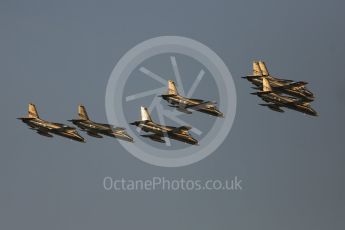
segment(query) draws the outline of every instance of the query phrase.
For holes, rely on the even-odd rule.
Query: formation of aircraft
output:
[[[268,71],[265,63],[261,61],[255,62],[254,60],[253,65],[253,75],[250,75],[243,77],[249,81],[256,86],[252,89],[261,90],[263,83],[262,79],[265,78],[269,81],[271,86],[274,91],[282,94],[286,94],[291,96],[300,98],[305,101],[312,102],[315,98],[312,92],[307,89],[306,86],[308,83],[303,81],[295,82],[291,80],[283,79],[276,78],[270,75]]]
[[[243,77],[255,85],[254,89],[260,90],[251,94],[261,97],[260,98],[268,104],[259,104],[259,105],[268,107],[270,109],[277,112],[284,112],[283,107],[287,108],[307,114],[313,116],[317,116],[318,114],[311,106],[310,104],[315,98],[312,92],[306,88],[307,82],[302,81],[296,82],[291,80],[283,79],[276,78],[270,75],[264,62],[260,61],[253,61],[253,75]]]
[[[149,132],[152,134],[141,135],[141,136],[158,142],[165,143],[165,137],[193,145],[197,145],[198,141],[190,135],[189,130],[193,127],[185,126],[175,127],[158,124],[152,121],[149,111],[145,107],[141,107],[141,120],[129,124],[139,126],[144,132]],[[102,138],[103,136],[107,136],[116,138],[130,142],[134,142],[133,138],[126,132],[124,128],[118,127],[114,127],[109,124],[98,123],[91,120],[90,119],[84,106],[79,104],[78,109],[78,118],[69,120],[82,131],[86,132],[90,136],[97,138]],[[172,107],[176,108],[177,110],[188,114],[192,113],[189,109],[200,112],[219,117],[224,117],[223,113],[219,111],[214,102],[188,98],[181,96],[178,92],[174,82],[170,79],[168,82],[168,93],[160,96],[164,99],[168,101]],[[39,119],[35,106],[30,103],[29,106],[29,116],[25,118],[20,118],[24,123],[28,124],[31,128],[36,130],[38,134],[49,137],[52,137],[51,133],[66,137],[75,140],[82,142],[85,142],[84,138],[77,133],[76,128],[62,124],[50,123]]]
[[[294,97],[284,96],[278,93],[274,92],[274,91],[270,85],[269,81],[265,78],[263,78],[263,91],[258,91],[251,94],[256,95],[258,96],[268,104],[259,104],[262,106],[266,106],[272,110],[275,111],[279,112],[283,112],[285,111],[280,108],[284,107],[304,113],[309,115],[316,116],[318,115],[316,111],[310,106],[309,102],[304,101]]]
[[[43,136],[49,137],[53,137],[52,133],[61,136],[80,142],[85,142],[84,138],[81,136],[79,134],[74,127],[71,127],[64,124],[58,123],[49,122],[44,120],[39,117],[37,110],[34,104],[30,103],[28,107],[28,115],[27,117],[17,118],[23,122],[30,127],[30,129],[34,130],[39,134]]]
[[[52,133],[54,134],[74,140],[80,142],[85,142],[85,139],[77,132],[76,128],[63,124],[50,122],[40,119],[35,105],[29,102],[28,111],[28,117],[16,118],[27,124],[30,128],[30,129],[34,130],[39,134],[43,136],[49,137],[53,137]],[[104,135],[128,141],[133,143],[133,138],[126,133],[124,128],[115,128],[108,124],[103,124],[94,122],[89,119],[86,111],[84,106],[80,105],[78,108],[79,118],[70,120],[72,123],[79,127],[82,131],[86,131],[88,135],[98,138],[102,138],[101,134]]]
[[[148,134],[140,135],[143,137],[148,138],[154,141],[164,143],[166,142],[164,138],[168,138],[172,139],[193,145],[197,145],[198,141],[190,135],[189,130],[193,127],[185,126],[176,127],[170,126],[166,126],[153,122],[148,110],[142,106],[141,109],[141,120],[130,123],[132,125],[139,127],[142,131],[152,133]],[[186,114],[192,114],[192,110],[201,112],[213,116],[220,117],[224,117],[224,113],[220,112],[216,105],[216,102],[207,101],[200,99],[188,98],[183,96],[179,94],[177,88],[173,80],[168,80],[168,90],[166,94],[159,95],[161,98],[169,103],[169,106],[175,108],[179,111]]]
[[[214,116],[219,117],[223,117],[224,115],[223,113],[219,111],[217,107],[215,102],[200,100],[202,99],[196,99],[188,98],[184,97],[179,94],[174,82],[175,81],[169,80],[168,83],[168,90],[167,94],[164,94],[159,97],[161,97],[166,101],[168,102],[170,107],[176,108],[179,111],[187,114],[191,114],[192,112],[190,110],[198,111],[204,113]]]
[[[83,105],[79,105],[78,108],[78,119],[76,119],[68,120],[78,127],[83,131],[84,131],[90,136],[98,138],[103,138],[102,134],[103,135],[120,139],[131,142],[133,142],[133,138],[127,134],[124,128],[118,127],[113,127],[113,126],[109,124],[97,123],[93,121],[90,120],[85,108]]]
[[[144,132],[149,132],[152,134],[142,135],[140,136],[147,138],[157,142],[165,143],[164,137],[167,137],[175,140],[194,145],[198,145],[198,141],[191,136],[188,131],[192,128],[191,127],[185,126],[176,127],[170,126],[166,126],[158,124],[152,121],[152,119],[147,108],[143,107],[141,107],[141,120],[130,123],[132,125],[134,125],[141,128]]]
[[[315,98],[312,92],[306,88],[307,82],[276,78],[269,74],[265,63],[261,61],[253,61],[253,73],[242,78],[246,79],[254,85],[253,89],[258,90],[251,94],[256,95],[266,102],[258,105],[267,107],[272,110],[278,112],[284,112],[283,108],[287,108],[313,116],[318,116],[318,113],[309,105]],[[198,140],[192,137],[189,131],[193,127],[185,126],[178,127],[161,125],[153,121],[147,108],[141,106],[141,120],[129,123],[138,127],[143,131],[149,133],[141,136],[157,142],[166,143],[165,137],[193,145],[198,145]],[[170,106],[183,113],[192,115],[192,111],[196,111],[217,117],[224,117],[224,115],[217,107],[215,102],[200,99],[188,98],[180,95],[173,80],[168,80],[168,92],[159,96],[164,100],[168,102]],[[45,121],[39,117],[35,105],[30,102],[27,117],[17,118],[41,135],[52,138],[54,134],[80,142],[85,142],[84,138],[77,132],[76,128],[64,124]],[[122,127],[115,127],[109,124],[99,123],[90,120],[84,105],[78,105],[78,118],[69,120],[82,131],[86,132],[90,136],[97,138],[103,138],[103,136],[108,136],[130,142],[134,142],[133,138]]]

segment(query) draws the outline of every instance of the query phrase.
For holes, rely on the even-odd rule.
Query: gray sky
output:
[[[32,1],[0,0],[0,104],[2,108],[0,142],[1,146],[0,163],[0,225],[1,229],[150,229],[269,229],[345,229],[344,143],[345,81],[344,75],[345,27],[344,1],[275,1],[271,0],[255,1],[80,1]],[[81,144],[58,137],[50,139],[37,135],[14,118],[26,115],[28,102],[35,102],[42,118],[62,123],[76,116],[77,103],[84,103],[92,119],[101,122],[106,122],[104,103],[105,89],[111,71],[123,54],[135,45],[147,39],[163,35],[177,35],[196,39],[213,49],[228,66],[234,78],[237,91],[237,113],[233,128],[223,145],[209,157],[195,164],[180,168],[163,168],[149,165],[140,161],[125,151],[117,141],[110,138],[98,139],[87,137],[87,144]],[[305,116],[297,112],[275,113],[257,105],[261,100],[249,94],[251,85],[239,77],[251,72],[252,59],[266,60],[271,74],[308,82],[317,99],[312,105],[321,115],[317,118]],[[230,178],[237,175],[243,179],[244,190],[236,193],[222,192],[107,192],[101,187],[104,176],[144,179],[154,176],[194,178]]]

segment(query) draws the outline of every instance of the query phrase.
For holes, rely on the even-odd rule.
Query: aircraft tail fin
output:
[[[79,105],[78,108],[78,113],[79,119],[85,120],[89,120],[89,118],[86,110],[84,106],[83,105]]]
[[[253,76],[262,76],[263,74],[260,67],[259,62],[253,61]]]
[[[259,62],[260,69],[263,75],[265,76],[269,76],[269,73],[265,63],[266,62],[260,61]]]
[[[39,117],[36,107],[33,103],[29,103],[28,108],[28,117],[31,118],[39,118]]]
[[[141,120],[144,121],[152,121],[151,117],[147,108],[145,107],[141,107]]]
[[[178,95],[178,91],[174,82],[175,81],[169,80],[168,83],[168,95]]]
[[[272,91],[272,89],[270,85],[268,80],[265,78],[263,78],[263,92],[268,92]]]

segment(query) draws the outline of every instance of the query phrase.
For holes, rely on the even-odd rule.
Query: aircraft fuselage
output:
[[[188,132],[176,132],[172,131],[177,127],[167,126],[165,126],[155,123],[151,121],[137,121],[139,122],[134,122],[133,124],[139,127],[145,132],[150,132],[155,134],[160,137],[164,137],[166,136],[172,139],[191,144],[195,145],[199,142],[191,136]]]
[[[199,104],[204,102],[203,100],[186,98],[182,96],[178,95],[162,95],[162,98],[172,105],[177,107],[176,108],[183,111],[184,110],[190,109],[208,114],[213,116],[222,117],[224,116],[222,112],[219,111],[215,105],[209,104],[201,107],[201,106],[198,107]]]
[[[80,142],[85,142],[83,137],[78,134],[76,130],[63,124],[49,122],[38,118],[29,119],[23,118],[18,118],[23,122],[28,125],[31,129],[36,130],[38,134],[49,137],[52,137],[49,133],[55,134],[64,137]]]
[[[277,92],[286,94],[303,99],[304,101],[309,102],[313,101],[315,99],[313,94],[308,90],[304,87],[287,88],[283,88],[281,87],[285,85],[290,83],[292,82],[286,82],[278,80],[274,80],[270,79],[270,83],[273,89]],[[255,85],[261,90],[262,90],[262,77],[258,77],[260,78],[247,78],[248,80],[249,81]]]
[[[107,124],[103,124],[94,122],[90,120],[70,120],[71,122],[82,130],[87,132],[89,134],[88,135],[99,138],[103,138],[99,134],[105,135],[111,137],[117,138],[128,141],[133,142],[133,138],[128,135],[124,130],[119,130],[113,129],[111,125]]]
[[[317,116],[317,113],[314,109],[310,107],[308,103],[302,103],[299,101],[293,98],[288,97],[279,95],[275,93],[270,93],[266,94],[261,94],[257,96],[261,97],[266,102],[275,104],[280,107],[284,107],[301,112],[309,115],[316,116]]]

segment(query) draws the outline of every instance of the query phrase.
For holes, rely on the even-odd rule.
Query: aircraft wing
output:
[[[172,129],[174,130],[168,131],[171,133],[186,133],[191,129],[193,128],[189,126],[181,126],[179,127]]]
[[[244,76],[240,78],[247,79],[258,79],[264,77],[261,75],[262,76],[254,75],[246,75],[248,76]]]
[[[186,109],[191,108],[195,110],[206,108],[208,108],[214,106],[215,106],[216,103],[214,102],[208,101],[204,101],[197,104],[189,105],[187,105],[185,107]]]
[[[68,132],[66,131],[71,131],[76,130],[76,128],[68,126],[63,126],[59,128],[54,128],[54,130],[63,132],[65,131]]]
[[[109,124],[101,123],[96,123],[96,124],[107,127],[112,128],[113,128],[113,126]]]
[[[184,108],[187,106],[183,105],[184,106],[180,105],[182,106],[174,105],[167,105],[170,107],[175,108],[180,112],[188,114],[192,114],[192,112]]]
[[[197,99],[191,98],[189,99],[195,102],[200,103],[206,102],[205,101],[201,99]]]
[[[259,91],[251,93],[253,95],[260,95],[258,96],[265,94],[269,94],[273,92],[271,91]]]
[[[114,131],[112,132],[118,132],[125,131],[125,128],[121,127],[115,127],[111,129]]]
[[[84,119],[72,119],[67,121],[71,122],[82,122],[86,120]]]
[[[48,133],[49,132],[43,131],[38,129],[37,132],[38,134],[46,137],[52,137],[54,136]]]
[[[299,87],[301,87],[307,84],[307,82],[295,82],[291,83],[280,86],[274,87],[276,88],[289,89]]]
[[[259,104],[259,105],[268,107],[270,109],[277,112],[281,112],[281,113],[285,111],[283,110],[278,106],[280,105],[274,104]]]
[[[17,118],[17,119],[25,121],[31,120],[35,120],[36,118],[27,117],[23,117],[21,118]]]
[[[88,131],[87,134],[90,136],[97,138],[102,138],[104,137],[95,132]]]
[[[162,143],[166,143],[165,142],[164,138],[163,140],[162,137],[156,134],[149,134],[145,135],[140,135],[143,137],[148,138],[154,141]]]

